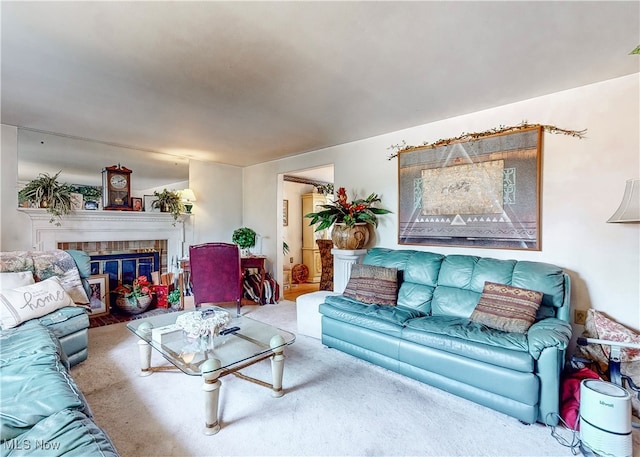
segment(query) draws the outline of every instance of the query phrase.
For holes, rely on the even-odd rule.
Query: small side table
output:
[[[259,302],[262,306],[262,299],[264,286],[264,282],[266,278],[266,270],[265,268],[266,256],[250,256],[246,257],[241,257],[241,269],[244,271],[249,268],[254,268],[258,269],[260,277],[259,294]]]

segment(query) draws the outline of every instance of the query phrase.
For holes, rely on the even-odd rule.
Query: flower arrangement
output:
[[[150,296],[152,292],[152,287],[148,280],[146,276],[142,275],[136,278],[131,286],[125,285],[120,285],[113,291],[117,293],[130,301],[136,302],[138,298]]]
[[[391,213],[389,210],[373,206],[381,201],[380,197],[374,193],[370,194],[366,199],[356,199],[348,203],[347,193],[344,187],[340,187],[337,192],[337,200],[333,201],[328,204],[321,205],[322,211],[307,214],[303,217],[312,219],[309,225],[313,225],[319,222],[314,231],[319,231],[328,228],[335,223],[343,223],[349,227],[353,227],[357,223],[367,223],[377,227],[378,221],[376,216]]]

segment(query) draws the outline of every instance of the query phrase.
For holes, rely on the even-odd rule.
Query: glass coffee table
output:
[[[220,335],[214,336],[192,337],[175,323],[177,319],[188,313],[201,313],[206,310],[224,312],[224,308],[211,307],[159,315],[130,321],[126,327],[141,339],[138,342],[141,370],[141,376],[147,376],[156,371],[177,368],[187,375],[202,376],[204,381],[202,388],[205,394],[205,434],[211,435],[219,432],[218,409],[219,391],[221,384],[219,378],[231,374],[270,388],[274,397],[281,397],[284,393],[282,389],[282,382],[284,367],[284,347],[295,342],[295,335],[289,332],[244,316],[234,317],[220,330]],[[240,374],[240,370],[268,358],[271,358],[272,384]],[[151,354],[153,348],[174,366],[151,367]],[[193,315],[182,317],[178,322],[183,322],[185,318]]]

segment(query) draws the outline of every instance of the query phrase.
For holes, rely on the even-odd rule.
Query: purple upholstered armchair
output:
[[[190,246],[189,250],[190,258],[191,280],[195,306],[199,308],[202,303],[222,304],[236,302],[237,314],[239,317],[241,313],[242,283],[242,277],[239,248],[236,244],[220,243],[216,242]]]

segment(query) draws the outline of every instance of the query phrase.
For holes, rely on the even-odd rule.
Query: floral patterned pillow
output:
[[[52,250],[50,251],[20,251],[4,252],[0,254],[0,272],[9,272],[30,271],[32,272],[36,282],[44,280],[55,276],[59,278],[61,284],[64,289],[71,297],[74,303],[84,305],[90,303],[82,283],[78,269],[72,256],[63,250]]]

